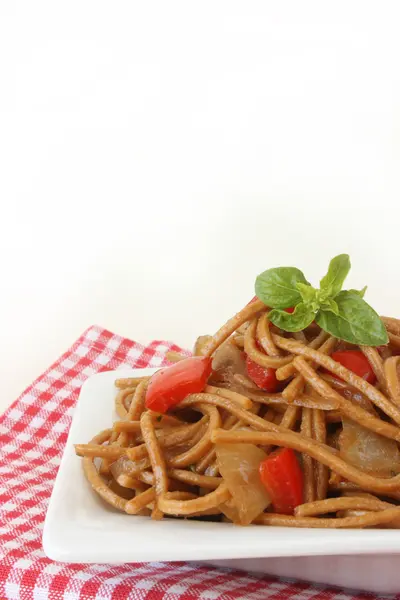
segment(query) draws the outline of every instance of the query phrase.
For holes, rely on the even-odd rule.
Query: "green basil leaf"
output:
[[[304,274],[298,269],[293,267],[279,267],[264,271],[257,277],[255,285],[255,292],[257,297],[268,306],[272,308],[286,308],[295,306],[301,302],[301,296],[296,286],[297,282],[307,284]]]
[[[335,297],[341,290],[345,279],[351,267],[350,259],[348,254],[341,254],[332,259],[329,265],[328,272],[320,281],[320,290],[326,294],[326,297]]]
[[[303,301],[306,305],[309,305],[316,302],[318,289],[317,291],[313,286],[299,282],[296,285],[296,286],[300,293]]]
[[[353,289],[347,290],[351,293],[353,293],[360,296],[362,298],[364,298],[366,291],[368,286],[364,286],[361,290],[357,290]]]
[[[283,310],[275,309],[269,312],[268,319],[276,326],[285,331],[292,332],[296,332],[304,329],[311,324],[315,316],[315,312],[303,303],[301,302],[296,307],[293,313],[288,313]]]
[[[347,291],[342,291],[335,298],[339,312],[339,316],[330,311],[320,310],[315,319],[318,325],[323,329],[332,335],[338,338],[354,344],[377,346],[386,344],[388,341],[387,333],[384,325],[378,314],[357,294]]]
[[[329,311],[336,315],[339,315],[339,308],[336,301],[332,298],[328,298],[325,302],[321,304],[321,310]]]

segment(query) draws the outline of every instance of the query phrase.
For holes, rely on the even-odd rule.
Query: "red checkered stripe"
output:
[[[126,367],[140,368],[161,366],[166,363],[165,355],[168,350],[182,351],[179,347],[169,342],[155,341],[146,347],[95,326],[88,329],[65,354],[42,375],[17,399],[0,419],[0,599],[69,600],[83,599],[111,600],[192,600],[197,597],[206,600],[263,600],[268,598],[305,600],[309,598],[329,600],[336,597],[347,600],[350,596],[303,584],[292,584],[267,577],[246,575],[242,573],[183,563],[159,563],[112,565],[63,564],[51,561],[43,553],[41,539],[45,515],[71,422],[73,411],[81,386],[88,377],[101,371]]]

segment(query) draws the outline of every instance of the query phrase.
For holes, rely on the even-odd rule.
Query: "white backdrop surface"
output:
[[[255,274],[271,266],[296,265],[317,281],[334,253],[349,251],[353,264],[351,286],[369,285],[368,299],[380,312],[400,315],[399,235],[400,147],[400,37],[398,33],[400,6],[397,2],[269,2],[187,2],[19,1],[0,2],[0,320],[1,408],[5,407],[89,325],[96,323],[142,342],[165,337],[189,346],[198,333],[211,332],[252,296]]]

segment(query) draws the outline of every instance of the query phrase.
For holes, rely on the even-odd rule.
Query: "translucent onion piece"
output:
[[[271,502],[270,498],[261,482],[259,471],[260,463],[267,457],[266,453],[256,446],[252,444],[216,444],[217,459],[219,470],[232,496],[233,503],[237,510],[238,514],[239,524],[244,525],[248,525],[268,507]]]
[[[219,506],[219,508],[224,515],[231,521],[236,525],[240,525],[241,523],[239,516],[239,513],[234,503],[233,499],[230,499],[230,500],[223,504]]]
[[[212,364],[213,370],[218,373],[228,371],[231,376],[236,373],[243,375],[246,375],[246,365],[241,350],[231,342],[227,341],[219,347],[215,353]]]
[[[339,437],[339,442],[340,454],[342,458],[351,464],[368,473],[383,477],[387,477],[400,472],[400,454],[397,443],[393,440],[384,437],[358,424],[347,419],[343,419],[343,430]]]

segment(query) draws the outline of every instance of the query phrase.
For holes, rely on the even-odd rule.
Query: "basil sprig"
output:
[[[384,325],[378,314],[363,299],[366,289],[342,291],[342,287],[351,267],[349,255],[341,254],[331,260],[327,274],[321,279],[319,289],[312,287],[299,269],[292,267],[280,267],[265,271],[256,278],[255,291],[258,298],[272,309],[268,316],[270,321],[284,331],[295,332],[303,330],[315,320],[320,327],[335,337],[354,344],[377,346],[388,343],[388,336]],[[294,306],[294,311],[290,313],[283,310]]]

